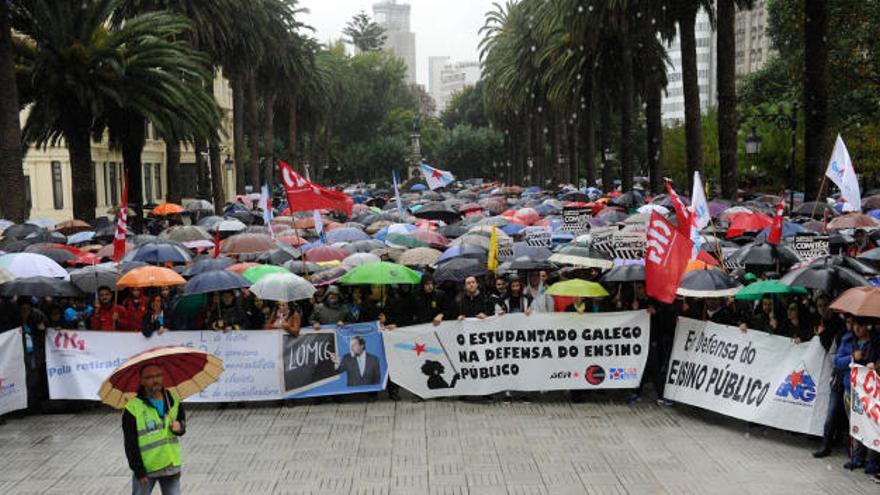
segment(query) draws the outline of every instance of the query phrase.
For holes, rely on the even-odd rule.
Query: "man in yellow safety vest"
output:
[[[158,364],[146,364],[140,370],[141,385],[136,396],[130,399],[125,406],[122,421],[125,449],[129,465],[133,472],[132,489],[133,495],[150,495],[154,487],[158,481],[163,495],[180,495],[181,451],[178,437],[185,433],[185,413],[179,397],[173,392],[163,387],[163,369]]]

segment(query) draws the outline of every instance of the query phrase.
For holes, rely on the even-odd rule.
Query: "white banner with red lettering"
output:
[[[754,330],[742,332],[739,328],[679,317],[664,393],[665,398],[710,410],[747,421],[786,430],[816,435],[822,434],[830,392],[831,360],[817,337],[807,342],[795,343],[792,339]]]
[[[851,436],[870,449],[880,452],[880,374],[874,369],[859,365],[852,365],[850,371],[851,396],[850,427]]]
[[[0,333],[0,415],[13,411],[27,408],[27,396],[25,363],[21,327]]]

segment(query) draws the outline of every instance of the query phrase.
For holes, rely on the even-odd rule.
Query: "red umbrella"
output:
[[[238,273],[240,276],[246,270],[255,266],[260,266],[260,263],[250,262],[239,262],[241,263],[236,263],[226,268],[227,271],[232,271]]]
[[[304,257],[306,261],[314,262],[341,261],[350,255],[349,252],[343,249],[330,246],[320,246],[311,249],[305,252]]]
[[[515,219],[517,220],[525,225],[531,225],[541,220],[541,216],[535,209],[531,208],[523,208],[516,212]]]
[[[834,300],[830,306],[831,310],[852,314],[856,316],[867,317],[880,318],[880,288],[872,287],[855,287],[847,290]]]
[[[433,247],[438,247],[444,248],[448,246],[449,240],[441,234],[437,232],[431,231],[418,230],[410,233],[409,235],[414,238],[418,239],[427,243]]]
[[[102,383],[98,393],[103,402],[117,409],[122,409],[130,398],[136,394],[141,382],[140,371],[146,364],[155,364],[163,369],[163,387],[174,391],[182,400],[203,390],[218,379],[224,369],[222,361],[212,354],[189,347],[177,346],[163,346],[150,349],[130,357],[123,363]]]
[[[737,237],[746,232],[751,232],[760,231],[771,226],[772,220],[769,216],[758,213],[741,213],[730,216],[731,224],[728,230],[726,237],[731,238]]]

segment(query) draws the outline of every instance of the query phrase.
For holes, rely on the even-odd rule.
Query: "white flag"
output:
[[[261,194],[258,206],[262,209],[264,224],[268,227],[270,236],[274,239],[275,235],[271,225],[273,218],[273,213],[271,203],[271,197],[269,193],[269,189],[267,184],[263,184],[261,187]]]
[[[841,136],[838,135],[825,175],[841,189],[841,195],[847,204],[843,206],[845,211],[859,211],[861,208],[861,195],[857,177],[848,151]]]
[[[701,230],[709,224],[710,220],[710,213],[704,192],[704,186],[698,171],[694,171],[693,186],[691,201],[691,208],[694,215],[697,229]]]
[[[320,242],[324,243],[324,226],[321,214],[319,210],[313,210],[314,228],[319,237]]]

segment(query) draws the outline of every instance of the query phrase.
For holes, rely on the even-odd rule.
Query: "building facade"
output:
[[[437,105],[437,113],[440,113],[439,102],[441,83],[441,73],[444,66],[451,61],[450,56],[431,56],[428,58],[429,70],[428,91]]]
[[[703,112],[717,104],[717,79],[716,68],[717,62],[716,33],[712,28],[708,14],[702,9],[696,17],[695,30],[700,107]],[[684,121],[684,104],[680,41],[678,34],[667,46],[667,51],[670,61],[667,70],[668,84],[662,100],[662,119],[664,125],[674,125]]]
[[[407,4],[398,4],[396,0],[388,0],[373,5],[373,15],[376,22],[385,29],[386,38],[384,48],[390,51],[403,60],[407,68],[406,79],[406,84],[416,84],[416,57],[415,34],[410,31],[410,18],[411,6]]]
[[[73,187],[68,149],[64,145],[41,148],[31,147],[27,150],[23,163],[27,190],[26,197],[31,218],[48,218],[59,222],[73,218]],[[95,174],[97,201],[96,216],[109,216],[120,204],[124,179],[123,161],[121,151],[109,149],[106,138],[92,144],[91,151]],[[166,146],[163,140],[159,139],[153,126],[148,124],[146,132],[146,142],[142,155],[143,170],[140,178],[145,204],[164,202],[167,192]],[[230,157],[234,155],[232,137],[232,92],[227,80],[218,75],[214,82],[214,94],[224,114],[222,124],[225,131],[221,137],[221,158],[229,161],[223,168],[223,184],[226,197],[231,199],[235,194],[235,172]],[[191,147],[181,146],[181,189],[183,198],[194,198],[198,193],[196,184],[198,176],[195,153]],[[22,125],[27,114],[25,110],[21,115]],[[128,181],[137,180],[130,176]]]
[[[439,79],[439,86],[436,93],[432,93],[436,103],[438,113],[442,112],[448,105],[454,94],[464,89],[465,87],[474,85],[481,78],[481,67],[478,61],[465,61],[449,62],[447,61],[440,70]]]
[[[738,11],[736,15],[735,35],[736,39],[736,75],[741,76],[753,73],[761,69],[773,55],[773,50],[770,38],[767,32],[769,19],[765,0],[756,0],[753,9]]]

